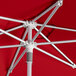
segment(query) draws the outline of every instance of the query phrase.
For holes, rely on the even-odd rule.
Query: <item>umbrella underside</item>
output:
[[[24,16],[18,17],[21,16],[19,15],[23,13],[20,13],[18,14],[19,16],[11,15],[13,13],[11,12],[9,16],[8,14],[10,13],[3,15],[7,17],[3,17],[2,13],[0,17],[0,44],[1,42],[0,46],[0,50],[3,50],[1,51],[0,52],[2,57],[1,58],[2,62],[1,61],[1,67],[4,67],[3,62],[8,59],[9,63],[6,64],[8,64],[7,68],[9,69],[7,73],[7,76],[9,76],[10,72],[13,70],[17,71],[15,69],[15,68],[17,64],[19,65],[18,61],[19,62],[22,58],[23,57],[25,57],[25,53],[28,48],[29,51],[28,47],[31,47],[32,49],[32,45],[28,46],[30,45],[28,44],[33,42],[34,49],[36,52],[36,50],[41,52],[57,60],[63,63],[65,63],[61,65],[67,64],[64,66],[68,65],[72,67],[72,68],[76,68],[75,62],[76,63],[75,51],[74,51],[76,47],[75,46],[76,42],[75,38],[76,39],[75,33],[76,31],[74,25],[73,27],[69,26],[64,26],[64,24],[61,26],[60,27],[61,21],[60,24],[59,23],[55,23],[57,21],[53,22],[53,18],[55,20],[56,20],[55,17],[57,18],[56,14],[55,13],[59,14],[59,9],[64,8],[60,6],[62,6],[62,0],[60,1],[55,2],[57,1],[55,1],[47,2],[47,4],[45,4],[46,2],[46,0],[45,0],[43,4],[47,5],[45,6],[47,7],[43,7],[43,5],[41,10],[40,8],[40,10],[36,12],[36,9],[35,11],[33,9],[33,13],[34,12],[36,13],[34,15],[31,11],[31,15],[30,13],[26,13],[25,18]],[[29,57],[28,59],[26,59],[24,58],[26,60],[30,61]],[[27,76],[31,76],[28,72]],[[7,53],[6,54],[5,56],[5,54],[3,56],[3,53]],[[5,76],[6,72],[5,71],[4,76]],[[27,14],[30,14],[28,17]],[[8,18],[8,17],[12,17],[13,18]],[[30,10],[28,9],[30,8],[26,9],[26,10]],[[55,15],[54,18],[53,17],[53,15]],[[51,6],[51,7],[48,6],[52,5]],[[19,12],[18,9],[17,12]],[[45,11],[41,12],[43,10]],[[60,25],[58,27],[58,24]],[[8,55],[9,53],[10,55],[10,56]],[[7,56],[7,57],[5,60],[5,58]],[[16,59],[14,60],[13,59],[13,58]],[[34,62],[36,60],[35,58]],[[52,60],[54,63],[53,59]],[[6,69],[1,69],[4,70]],[[47,9],[45,10],[43,9]],[[32,27],[32,31],[31,29]],[[18,50],[19,48],[19,52]],[[15,58],[14,56],[15,54]],[[16,56],[17,54],[17,58]],[[3,58],[4,60],[2,60]],[[11,63],[11,62],[12,62],[12,65]],[[23,64],[25,64],[24,62]],[[10,67],[10,63],[11,65]],[[42,13],[39,13],[40,12]],[[13,62],[12,61],[13,60],[13,61]]]

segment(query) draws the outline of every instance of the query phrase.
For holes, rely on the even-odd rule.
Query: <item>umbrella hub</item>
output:
[[[33,50],[36,46],[36,42],[30,42],[30,44],[27,40],[25,43],[25,47],[27,50],[27,52],[33,52]]]
[[[32,29],[36,28],[37,24],[36,22],[30,21],[26,21],[24,25],[25,29],[27,26],[27,29],[29,25]]]
[[[27,52],[27,61],[26,59],[27,63],[28,65],[30,63],[31,64],[33,60],[33,50],[35,46],[35,43],[33,42],[26,41],[26,45],[25,45]]]

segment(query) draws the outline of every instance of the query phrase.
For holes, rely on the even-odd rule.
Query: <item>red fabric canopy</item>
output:
[[[6,1],[2,0],[0,3],[0,16],[8,17],[17,19],[22,20],[31,20],[35,18],[35,17],[41,13],[51,5],[57,1],[55,0],[37,0],[39,1],[35,0],[8,0]],[[74,69],[54,59],[42,53],[37,51],[38,50],[34,50],[33,65],[33,76],[65,76],[75,76],[76,74],[76,69]],[[76,29],[76,24],[75,26],[76,21],[75,20],[76,16],[75,5],[76,5],[75,3],[76,1],[68,0],[64,0],[63,6],[59,8],[59,9],[53,17],[49,22],[48,24],[53,24],[51,25],[57,26],[71,28]],[[6,74],[12,61],[12,60],[17,49],[18,48],[10,48],[8,49],[0,49],[0,76],[6,76]],[[70,40],[76,39],[76,33],[53,29],[48,28],[44,28],[44,30],[42,32],[52,41]],[[72,61],[76,63],[76,43],[72,43],[70,44],[57,44],[56,46],[69,57]],[[26,53],[25,56],[24,56],[16,67],[10,75],[11,76],[26,76],[27,69],[26,62]],[[7,45],[18,44],[20,43],[16,40],[4,34],[2,35],[0,35],[0,45]],[[13,22],[0,19],[0,28],[5,30],[21,25],[20,23]],[[46,45],[48,46],[38,46],[41,48],[65,60],[51,45]],[[22,36],[24,32],[24,28],[22,28],[11,32],[10,33],[20,38],[22,38]],[[38,20],[36,22],[44,24],[43,23],[50,13],[52,11],[48,12],[48,13]],[[45,42],[44,38],[43,37],[39,35],[36,41],[39,42]],[[19,56],[24,49],[24,48],[21,48],[21,49]],[[33,37],[36,33],[33,29]],[[25,41],[27,39],[26,37]]]

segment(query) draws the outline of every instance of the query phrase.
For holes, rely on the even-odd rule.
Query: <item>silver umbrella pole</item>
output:
[[[26,44],[25,48],[26,46],[27,59],[27,76],[32,76],[32,67],[33,55],[33,50],[35,46],[34,42],[32,40],[32,29],[34,29],[36,27],[35,22],[31,22],[31,20],[28,24],[28,41],[27,39]]]
[[[33,52],[32,39],[32,25],[28,25],[28,44],[26,45],[27,53],[27,76],[32,76],[32,64]]]

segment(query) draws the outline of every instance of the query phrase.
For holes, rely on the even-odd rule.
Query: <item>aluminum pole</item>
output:
[[[27,76],[32,76],[32,64],[33,63],[29,62],[27,64]]]
[[[32,64],[33,52],[33,48],[30,46],[32,46],[31,41],[32,43],[32,25],[28,25],[28,45],[26,46],[27,52],[27,76],[32,76]]]

